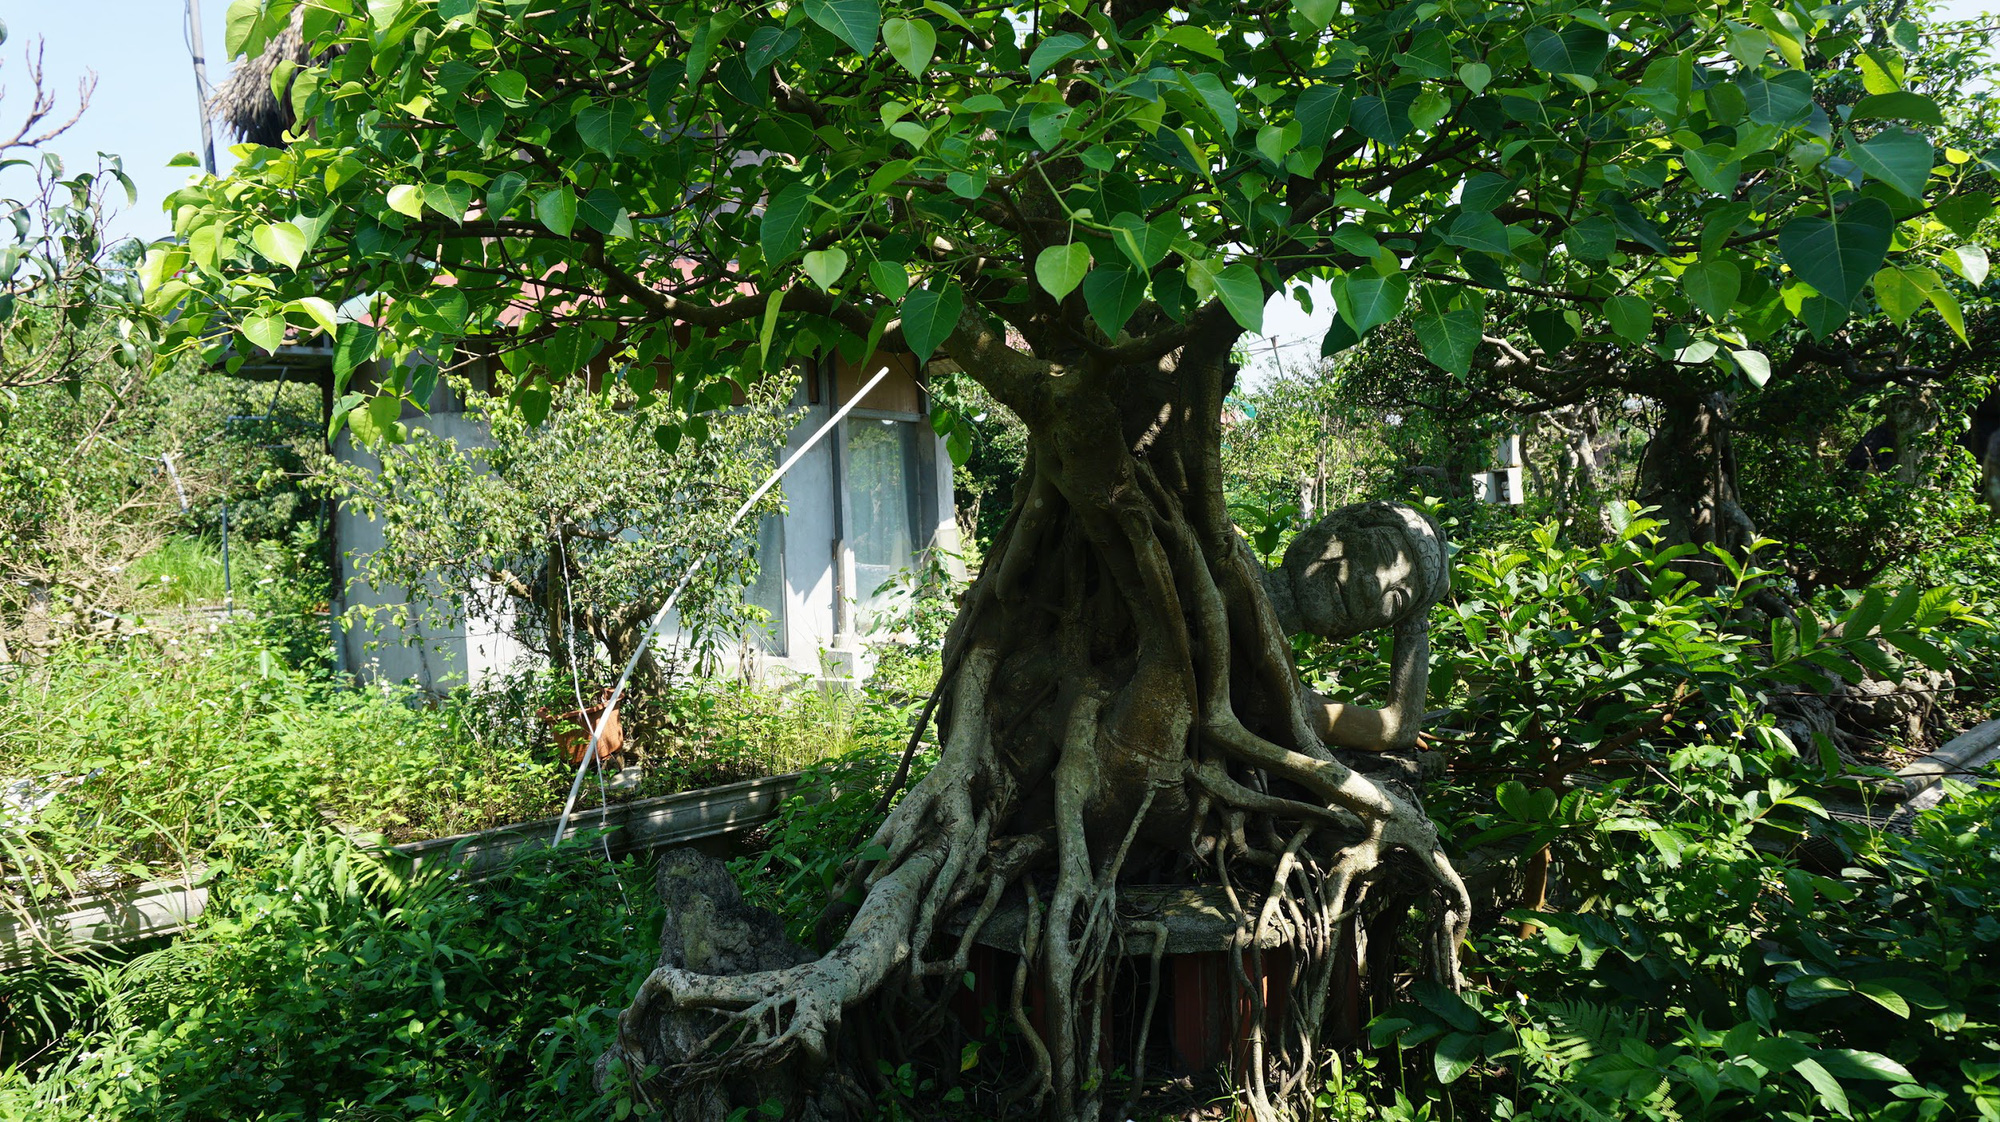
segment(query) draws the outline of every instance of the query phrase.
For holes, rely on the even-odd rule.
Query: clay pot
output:
[[[599,726],[596,755],[597,759],[614,767],[623,766],[623,734],[616,708],[607,709],[614,691],[607,687],[595,704],[582,709],[559,713],[544,709],[540,711],[541,718],[551,726],[556,746],[566,762],[572,766],[580,764],[591,743],[591,726]]]

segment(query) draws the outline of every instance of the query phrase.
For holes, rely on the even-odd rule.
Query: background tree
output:
[[[103,228],[112,189],[122,189],[128,205],[137,201],[136,189],[116,157],[100,154],[95,169],[72,173],[57,154],[40,150],[67,132],[88,108],[96,77],[88,73],[79,83],[74,109],[64,118],[56,95],[46,88],[39,41],[23,53],[30,100],[10,135],[0,126],[0,169],[33,166],[33,190],[21,197],[0,199],[0,209],[11,221],[0,241],[0,388],[62,383],[75,387],[88,370],[107,359],[124,368],[150,357],[151,323],[139,305],[140,289],[135,271],[139,245],[107,241]],[[6,421],[7,403],[0,399],[0,424]],[[0,45],[6,41],[5,25],[0,25]]]
[[[1398,428],[1403,417],[1363,416],[1336,365],[1326,363],[1304,371],[1288,370],[1254,390],[1239,390],[1230,401],[1231,418],[1223,443],[1224,467],[1232,496],[1269,504],[1282,495],[1299,520],[1308,521],[1333,508],[1398,491],[1394,484],[1402,474],[1392,460],[1381,426]]]
[[[430,624],[461,623],[469,616],[504,622],[515,637],[562,669],[573,661],[601,670],[595,647],[602,646],[614,677],[634,654],[641,634],[682,574],[704,550],[721,551],[679,602],[678,621],[689,648],[673,652],[678,661],[697,664],[712,658],[716,641],[752,634],[760,623],[743,617],[742,586],[756,574],[757,516],[780,510],[782,493],[774,491],[725,539],[725,522],[775,465],[789,425],[789,383],[772,378],[758,386],[751,401],[714,421],[705,439],[681,441],[670,453],[652,441],[653,428],[682,419],[662,399],[619,385],[602,394],[565,382],[543,424],[529,425],[520,413],[458,382],[470,419],[489,428],[491,446],[469,447],[415,424],[374,463],[328,461],[323,470],[344,503],[382,524],[383,545],[360,563],[370,587],[407,589],[416,613]],[[642,682],[659,685],[666,675],[650,651],[641,664]]]
[[[948,639],[937,709],[944,755],[877,831],[825,956],[786,968],[721,978],[662,964],[626,1015],[618,1056],[677,1085],[675,1102],[708,1105],[746,1091],[748,1071],[842,1056],[842,1071],[873,1077],[832,1031],[844,1016],[910,1002],[937,1018],[980,926],[1003,900],[1020,900],[1049,1015],[1027,1050],[1022,1090],[1055,1117],[1095,1116],[1109,1092],[1097,1035],[1121,884],[1249,879],[1272,900],[1246,926],[1293,914],[1303,929],[1290,1025],[1259,1045],[1244,1094],[1259,1113],[1301,1093],[1352,925],[1424,907],[1423,968],[1453,983],[1467,897],[1409,791],[1338,748],[1390,748],[1299,683],[1288,646],[1224,505],[1220,444],[1234,348],[1273,295],[1316,275],[1332,283],[1344,331],[1357,338],[1403,314],[1429,360],[1461,377],[1473,368],[1495,298],[1529,302],[1555,330],[1677,369],[1756,373],[1769,364],[1749,324],[1839,324],[1883,267],[1941,307],[1950,294],[1918,273],[1957,244],[1928,208],[1968,174],[1932,175],[1937,105],[1904,88],[1861,95],[1829,59],[1905,72],[1921,29],[1870,8],[1626,0],[1584,10],[1562,3],[1079,4],[1054,8],[815,0],[781,9],[731,4],[310,0],[300,34],[327,62],[279,74],[309,143],[245,148],[230,180],[196,182],[169,198],[183,242],[148,260],[150,298],[190,343],[224,327],[269,350],[292,328],[334,333],[341,379],[371,355],[390,368],[375,402],[339,386],[340,410],[364,440],[388,439],[418,352],[443,353],[478,335],[500,351],[530,424],[545,416],[553,387],[602,354],[630,371],[669,361],[685,434],[728,400],[727,382],[835,349],[855,361],[882,346],[954,361],[1027,426],[1030,464],[1015,507]],[[241,0],[231,8],[230,50],[257,53],[299,4]]]
[[[1858,11],[1858,34],[1814,43],[1808,62],[1828,74],[1787,109],[1729,102],[1711,106],[1712,125],[1735,114],[1734,133],[1782,124],[1784,113],[1803,115],[1800,144],[1785,159],[1823,164],[1828,174],[1874,196],[1899,220],[1898,245],[1916,256],[1868,276],[1858,268],[1847,281],[1798,267],[1780,237],[1777,257],[1786,258],[1789,274],[1760,267],[1759,256],[1713,225],[1702,225],[1700,256],[1633,254],[1627,239],[1653,236],[1610,217],[1616,234],[1594,246],[1580,223],[1565,253],[1587,259],[1598,254],[1622,280],[1595,326],[1543,294],[1516,291],[1494,302],[1483,346],[1466,370],[1441,370],[1430,342],[1391,331],[1364,346],[1366,365],[1389,365],[1401,375],[1377,389],[1442,423],[1521,427],[1529,418],[1568,412],[1602,419],[1635,398],[1648,403],[1649,436],[1632,487],[1639,500],[1658,509],[1668,541],[1722,546],[1740,555],[1761,530],[1750,511],[1760,503],[1787,501],[1775,494],[1746,499],[1740,492],[1734,432],[1739,398],[1755,401],[1764,384],[1803,379],[1852,403],[1897,383],[1937,382],[1964,368],[1969,351],[1985,346],[1967,334],[1967,307],[1978,300],[1989,269],[1980,226],[1993,212],[1993,104],[1979,77],[1986,72],[1995,26],[1980,20],[1917,27],[1926,5],[1883,6]],[[1729,208],[1757,207],[1769,189],[1770,173],[1762,161],[1727,143],[1733,135],[1695,129],[1669,139],[1682,147],[1678,165],[1698,194],[1704,189],[1728,200]],[[1884,120],[1891,105],[1928,127],[1935,142],[1921,147],[1905,143],[1913,134]],[[1837,577],[1859,583],[1884,563],[1805,574],[1810,584]],[[1934,178],[1951,181],[1950,198],[1920,213],[1912,208]],[[1759,50],[1758,27],[1739,26],[1727,50]],[[1869,553],[1865,533],[1826,548]],[[1849,247],[1822,230],[1836,252],[1827,260],[1855,261]],[[1906,440],[1914,457],[1932,417]],[[1910,323],[1918,309],[1935,306],[1939,317]],[[1328,338],[1329,350],[1350,342],[1351,332]],[[1484,465],[1446,465],[1454,477]],[[1807,247],[1797,228],[1793,250]]]

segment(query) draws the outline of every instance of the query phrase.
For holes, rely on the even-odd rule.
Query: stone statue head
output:
[[[1267,575],[1266,586],[1284,630],[1342,639],[1426,613],[1448,590],[1445,541],[1435,521],[1411,507],[1384,502],[1373,502],[1334,510],[1293,538],[1278,568]]]

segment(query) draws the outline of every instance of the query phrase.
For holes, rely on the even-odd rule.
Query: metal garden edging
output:
[[[51,955],[118,945],[181,932],[191,925],[207,906],[210,889],[193,883],[199,872],[180,879],[153,882],[67,901],[63,912],[22,914],[0,908],[0,970],[16,969]],[[573,814],[563,836],[565,841],[600,829],[613,856],[742,833],[770,821],[800,786],[799,772],[641,800]],[[557,817],[381,848],[381,853],[403,861],[407,872],[453,865],[474,879],[498,870],[522,849],[549,846]]]

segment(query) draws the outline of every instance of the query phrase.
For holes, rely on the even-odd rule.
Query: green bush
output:
[[[1803,606],[1795,618],[1767,619],[1751,607],[1769,572],[1735,566],[1736,581],[1707,594],[1674,570],[1685,549],[1659,549],[1648,520],[1619,507],[1611,540],[1585,549],[1542,527],[1524,548],[1469,551],[1458,558],[1454,595],[1437,613],[1434,686],[1456,702],[1447,783],[1427,801],[1464,848],[1526,871],[1528,900],[1547,903],[1489,918],[1475,944],[1477,986],[1461,996],[1425,986],[1371,1028],[1375,1044],[1397,1048],[1354,1085],[1405,1098],[1384,1117],[1683,1118],[2000,1117],[2000,1061],[1994,1030],[2000,951],[2000,851],[1992,821],[2000,796],[1973,797],[1926,816],[1910,838],[1832,820],[1817,799],[1827,791],[1863,792],[1828,744],[1793,744],[1777,727],[1767,702],[1777,690],[1824,688],[1830,679],[1992,659],[1991,631],[1947,591],[1866,589],[1830,620]],[[1353,1089],[1329,1088],[1328,1103],[1346,1103]]]
[[[211,907],[183,940],[118,967],[111,985],[119,999],[97,1007],[43,1067],[0,1072],[0,1118],[53,1122],[65,1119],[227,1120],[248,1119],[595,1119],[628,1113],[630,1102],[594,1090],[592,1066],[615,1033],[615,1018],[654,963],[660,910],[648,878],[634,862],[607,868],[580,845],[531,855],[500,874],[471,884],[449,873],[406,881],[335,834],[317,831],[213,869]]]
[[[109,646],[74,644],[60,649],[44,664],[0,682],[0,775],[55,796],[35,814],[5,823],[5,871],[16,886],[43,897],[78,889],[78,875],[95,871],[143,880],[184,862],[220,858],[276,829],[298,829],[334,821],[402,837],[443,835],[531,815],[549,804],[558,785],[553,763],[521,749],[482,743],[468,726],[466,706],[419,707],[402,690],[341,690],[318,676],[290,668],[280,653],[241,630],[224,626],[213,634],[191,632]]]

